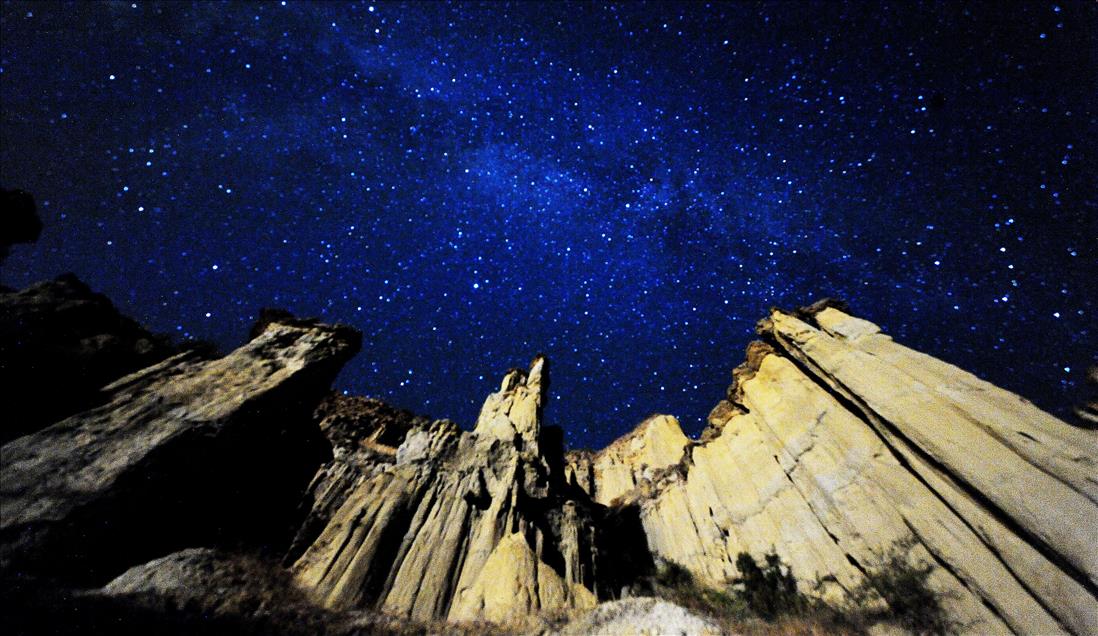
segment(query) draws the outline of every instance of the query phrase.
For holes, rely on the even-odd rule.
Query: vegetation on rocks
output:
[[[927,585],[935,566],[923,563],[913,564],[907,556],[912,541],[898,541],[887,549],[876,566],[866,571],[865,580],[850,592],[842,603],[829,602],[799,591],[794,574],[775,552],[765,553],[761,565],[747,552],[741,552],[735,561],[739,575],[719,590],[699,583],[685,567],[673,562],[664,562],[652,579],[652,589],[655,594],[714,620],[727,632],[753,634],[865,634],[875,624],[893,625],[914,634],[948,634],[956,628],[948,619],[941,605],[942,596]]]

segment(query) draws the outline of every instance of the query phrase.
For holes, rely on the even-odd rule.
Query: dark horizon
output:
[[[343,371],[336,387],[469,427],[506,370],[544,352],[554,365],[548,423],[563,426],[570,447],[602,447],[654,412],[674,414],[694,436],[722,394],[768,306],[793,307],[836,296],[899,342],[963,368],[1067,420],[1087,367],[1096,363],[1094,317],[1098,307],[1098,115],[1098,6],[1088,2],[936,4],[569,4],[468,5],[275,2],[260,4],[4,3],[0,20],[0,183],[34,194],[45,227],[37,244],[17,246],[0,268],[0,283],[17,288],[70,270],[155,332],[212,340],[227,350],[243,342],[260,306],[354,325],[365,333],[363,350]]]

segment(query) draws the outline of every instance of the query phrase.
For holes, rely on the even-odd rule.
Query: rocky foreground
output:
[[[678,564],[700,585],[719,589],[737,576],[737,555],[775,552],[791,569],[804,596],[838,602],[860,587],[891,546],[905,545],[905,560],[934,566],[927,584],[939,595],[954,631],[977,634],[1098,634],[1098,432],[1073,427],[960,369],[898,344],[836,302],[822,302],[795,312],[771,310],[700,439],[690,440],[670,415],[655,415],[602,451],[565,451],[560,429],[541,425],[550,368],[544,356],[506,373],[471,429],[402,411],[373,399],[333,395],[327,388],[342,365],[359,349],[359,334],[352,329],[267,312],[247,344],[222,357],[200,347],[180,350],[150,336],[72,278],[0,294],[4,378],[20,378],[24,389],[10,394],[0,466],[0,573],[4,596],[1,625],[15,633],[507,633],[516,631],[578,633],[719,633],[720,625],[662,600],[631,598],[652,593],[651,576],[663,565]],[[65,323],[63,307],[94,306],[101,317],[95,330]],[[28,385],[77,362],[97,373],[60,375],[47,391]],[[69,382],[81,393],[76,401],[64,397]]]

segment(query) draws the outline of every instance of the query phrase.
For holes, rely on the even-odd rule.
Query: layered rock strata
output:
[[[548,375],[547,362],[539,356],[527,371],[508,371],[498,392],[488,396],[473,432],[463,432],[445,420],[412,430],[396,452],[393,462],[357,480],[317,539],[292,566],[297,582],[319,603],[333,609],[372,608],[419,619],[467,620],[486,617],[497,619],[552,609],[594,606],[595,526],[592,512],[584,500],[567,498],[562,492],[560,448],[550,457],[551,440],[540,427]]]
[[[721,587],[736,575],[736,556],[777,551],[806,593],[841,601],[894,546],[906,546],[908,559],[935,565],[930,581],[958,630],[967,633],[1098,634],[1098,431],[1069,426],[1022,399],[941,361],[904,347],[833,301],[792,312],[771,311],[699,440],[689,440],[674,417],[657,414],[602,451],[564,451],[560,430],[542,425],[549,377],[546,358],[507,372],[498,391],[488,396],[472,431],[391,407],[377,400],[331,394],[328,383],[359,346],[358,332],[265,310],[248,344],[219,359],[197,350],[141,357],[148,334],[65,279],[0,298],[46,331],[51,306],[71,321],[90,314],[109,316],[90,330],[62,325],[26,346],[26,361],[53,344],[115,342],[127,362],[99,379],[142,364],[145,368],[94,390],[95,400],[63,407],[86,410],[5,444],[0,451],[0,585],[6,597],[33,607],[27,626],[55,617],[53,591],[111,583],[56,616],[59,625],[93,610],[103,626],[122,616],[152,630],[174,624],[182,634],[211,616],[229,633],[271,633],[296,622],[303,632],[355,633],[366,618],[501,622],[546,611],[582,609],[644,587],[655,559],[679,563],[703,583]],[[630,627],[688,620],[652,600],[610,605],[573,626],[580,631],[607,628],[626,610]],[[0,339],[11,345],[23,333],[13,329]]]
[[[931,583],[961,631],[972,633],[1091,634],[1097,631],[1098,490],[1095,433],[1064,424],[1020,398],[945,363],[895,343],[873,324],[849,315],[834,303],[823,303],[794,314],[774,310],[758,327],[764,340],[749,347],[747,363],[736,370],[727,398],[714,409],[702,440],[689,446],[681,464],[619,499],[620,506],[637,507],[653,554],[680,563],[711,585],[721,585],[735,575],[735,556],[743,550],[758,557],[773,548],[792,568],[804,591],[837,599],[859,584],[891,544],[911,545],[909,559],[936,564]]]
[[[424,438],[422,434],[433,426],[431,420],[404,410],[394,408],[379,400],[363,397],[331,394],[318,405],[314,413],[314,420],[331,445],[333,457],[317,471],[310,482],[300,507],[303,520],[284,559],[287,566],[298,559],[324,529],[350,493],[360,482],[381,472],[397,459],[397,448],[411,431],[418,431],[417,440]],[[434,425],[442,429],[457,429],[452,423],[440,421]],[[404,456],[410,452],[413,444],[405,448]]]
[[[291,325],[272,323],[255,339],[221,359],[206,359],[195,352],[181,353],[106,386],[107,403],[5,444],[0,451],[0,563],[5,575],[54,576],[86,584],[172,550],[190,546],[246,543],[259,548],[284,549],[292,530],[294,505],[310,476],[331,452],[308,416],[343,363],[358,350],[360,334],[349,328],[307,323]]]

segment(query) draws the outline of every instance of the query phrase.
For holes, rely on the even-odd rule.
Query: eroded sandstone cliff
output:
[[[348,328],[314,324],[274,324],[249,343],[220,359],[207,359],[195,351],[182,353],[121,379],[102,389],[110,397],[106,403],[5,444],[0,451],[0,565],[5,575],[50,576],[87,584],[137,562],[188,546],[245,542],[260,547],[284,548],[297,498],[318,465],[330,452],[318,430],[310,425],[309,414],[343,363],[358,350],[360,334]]]
[[[119,607],[139,608],[139,632],[168,619],[183,634],[213,618],[228,633],[263,633],[328,630],[332,633],[390,629],[369,616],[472,625],[560,611],[577,612],[648,589],[656,563],[678,563],[704,584],[721,588],[737,575],[737,555],[777,552],[805,593],[839,602],[860,585],[891,546],[906,546],[908,560],[935,565],[930,580],[958,631],[970,633],[1098,634],[1098,432],[1069,426],[1021,399],[944,362],[902,346],[834,301],[793,312],[770,311],[699,440],[688,439],[673,416],[654,415],[602,451],[564,451],[560,429],[543,425],[549,377],[548,360],[538,355],[527,369],[509,370],[470,430],[394,408],[378,400],[330,393],[329,382],[358,347],[358,332],[265,310],[248,343],[220,359],[196,350],[179,353],[95,390],[99,404],[5,444],[0,453],[0,566],[5,594],[36,609],[15,624],[25,626],[93,613],[102,625],[121,625]],[[100,588],[78,592],[60,614],[52,589]],[[594,613],[572,630],[608,623],[609,617]],[[34,292],[10,296],[34,303]],[[647,600],[619,606],[653,608]]]
[[[543,610],[590,606],[594,605],[595,527],[590,507],[582,500],[569,498],[558,485],[562,484],[540,424],[548,371],[546,359],[538,357],[527,372],[515,369],[506,374],[499,391],[488,397],[473,432],[463,432],[445,420],[411,430],[391,461],[349,483],[343,501],[319,536],[292,567],[297,580],[319,603],[332,608],[370,607],[422,619],[445,617],[456,620],[496,619]]]
[[[737,369],[726,399],[714,409],[702,440],[688,446],[683,462],[623,497],[620,505],[638,507],[651,551],[662,558],[679,563],[716,586],[735,576],[735,556],[742,551],[758,556],[772,548],[791,566],[805,592],[838,598],[855,587],[891,544],[910,544],[910,559],[937,565],[931,581],[960,630],[968,633],[1091,634],[1097,629],[1098,488],[1095,433],[1067,425],[1023,400],[950,365],[897,344],[869,322],[851,316],[833,303],[822,303],[793,314],[775,310],[758,327],[764,340],[749,347],[748,362]]]

